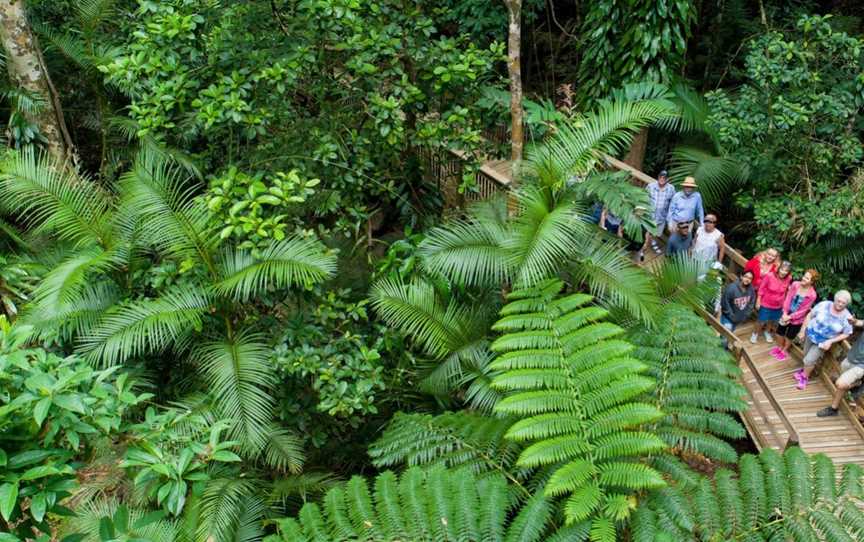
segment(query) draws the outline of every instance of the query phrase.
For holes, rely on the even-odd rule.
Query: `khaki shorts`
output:
[[[835,383],[839,387],[847,389],[854,387],[855,384],[864,377],[864,367],[851,364],[848,360],[844,359],[840,366],[841,372]]]
[[[811,341],[809,337],[805,337],[803,348],[803,364],[807,367],[815,366],[821,359],[825,352],[815,343]]]

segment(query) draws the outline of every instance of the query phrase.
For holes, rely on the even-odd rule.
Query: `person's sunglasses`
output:
[[[705,223],[709,223],[713,224],[717,222],[714,220],[704,220]]]

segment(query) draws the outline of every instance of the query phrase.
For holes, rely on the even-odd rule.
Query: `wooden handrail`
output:
[[[749,354],[740,344],[739,338],[725,327],[716,317],[703,309],[697,307],[697,311],[716,331],[722,335],[731,346],[739,365],[743,362],[749,369],[760,389],[776,412],[789,437],[784,441],[777,432],[754,395],[753,404],[767,426],[774,435],[779,447],[783,450],[792,445],[796,445],[800,441],[798,433],[782,406],[777,401],[771,392],[767,383],[759,372]]]

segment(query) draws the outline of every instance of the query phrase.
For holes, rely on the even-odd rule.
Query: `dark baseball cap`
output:
[[[661,170],[658,175],[658,177],[668,177],[668,173],[667,170]]]

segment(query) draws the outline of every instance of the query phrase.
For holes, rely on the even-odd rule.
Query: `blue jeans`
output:
[[[734,332],[738,324],[734,323],[725,317],[726,316],[721,315],[720,321],[724,328],[725,328],[731,332]],[[728,342],[727,338],[723,335],[722,342],[724,348],[728,349]]]

